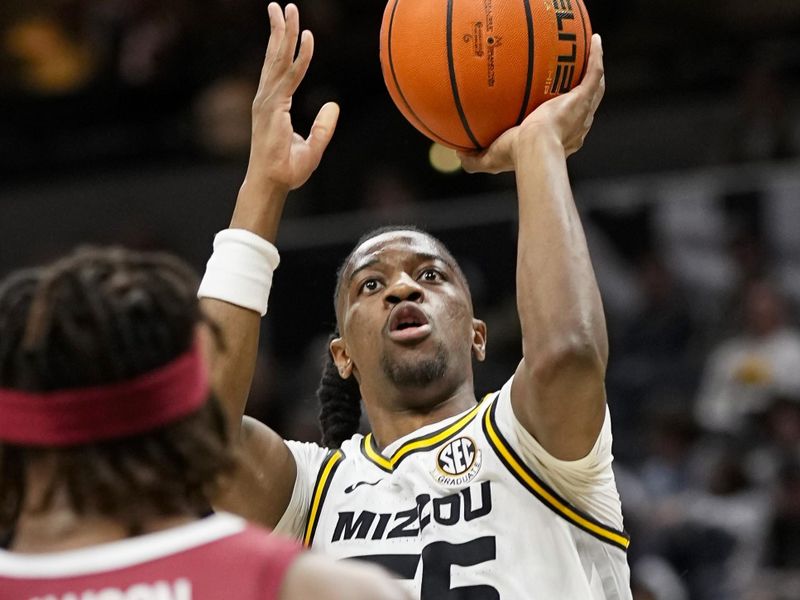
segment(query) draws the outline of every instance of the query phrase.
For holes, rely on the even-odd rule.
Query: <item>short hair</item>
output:
[[[328,350],[317,392],[317,397],[321,407],[319,417],[323,445],[329,447],[340,447],[342,443],[358,432],[361,415],[361,399],[358,384],[354,377],[343,379],[340,375],[331,355]],[[338,306],[345,273],[357,250],[366,242],[385,233],[404,231],[419,233],[432,239],[452,265],[463,284],[465,291],[469,296],[469,287],[465,276],[459,265],[445,244],[440,240],[426,231],[414,225],[394,225],[379,227],[361,236],[345,259],[338,268],[334,296],[334,309],[338,317]],[[339,337],[339,325],[328,341]]]
[[[0,284],[0,387],[36,392],[96,386],[130,379],[168,363],[189,350],[195,339],[196,325],[203,320],[196,295],[197,279],[191,268],[178,258],[164,253],[130,251],[119,247],[101,248],[87,246],[48,266],[17,272]],[[145,519],[191,511],[200,515],[209,509],[204,491],[234,465],[227,424],[221,409],[212,396],[196,413],[149,432],[122,438],[62,448],[37,447],[0,443],[0,530],[13,529],[24,504],[26,471],[33,462],[45,458],[57,464],[39,510],[46,510],[58,490],[64,490],[71,506],[77,513],[106,516],[123,523],[133,535],[139,531]]]

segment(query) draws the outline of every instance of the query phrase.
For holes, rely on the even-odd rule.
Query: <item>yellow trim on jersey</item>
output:
[[[315,484],[312,503],[310,508],[303,542],[306,547],[310,547],[312,541],[322,504],[324,501],[332,475],[339,463],[344,457],[342,450],[337,450],[330,453],[323,463],[320,469],[320,473]]]
[[[465,427],[476,415],[482,403],[488,396],[487,394],[481,402],[454,423],[438,432],[409,441],[400,446],[388,460],[374,448],[374,439],[371,432],[365,436],[363,449],[366,456],[384,470],[391,472],[402,459],[410,453],[426,449],[435,446]]]
[[[493,422],[492,410],[494,406],[485,412],[484,419],[484,424],[489,442],[502,458],[505,464],[516,476],[534,495],[570,522],[594,535],[599,538],[625,550],[629,547],[630,541],[627,535],[591,520],[580,513],[566,502],[544,487],[518,459],[516,455],[498,433]]]

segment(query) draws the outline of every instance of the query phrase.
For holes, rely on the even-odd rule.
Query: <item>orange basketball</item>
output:
[[[519,123],[539,104],[569,90],[581,81],[586,68],[591,35],[589,18],[582,0],[389,0],[382,21],[380,54],[383,76],[393,101],[412,125],[432,140],[456,149],[471,150],[485,148],[505,130]]]

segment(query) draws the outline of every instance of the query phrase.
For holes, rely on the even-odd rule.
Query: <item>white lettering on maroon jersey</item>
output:
[[[109,587],[98,590],[87,590],[76,593],[68,593],[61,595],[48,595],[31,598],[31,600],[192,600],[192,590],[190,581],[186,579],[178,579],[171,583],[164,581],[160,581],[150,584],[142,583],[133,585],[124,589]]]

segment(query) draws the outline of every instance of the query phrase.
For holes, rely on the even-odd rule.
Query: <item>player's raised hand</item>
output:
[[[459,153],[463,168],[469,172],[499,173],[514,170],[517,166],[517,155],[520,147],[532,143],[537,138],[554,140],[562,146],[566,158],[581,148],[593,122],[594,116],[605,92],[605,80],[603,62],[603,54],[600,36],[596,34],[592,36],[590,54],[586,73],[581,83],[569,92],[549,100],[538,107],[518,126],[505,131],[487,150],[479,154]]]
[[[319,111],[308,137],[304,138],[293,130],[290,113],[293,95],[304,78],[313,54],[314,41],[311,32],[306,30],[300,34],[298,8],[293,4],[288,4],[283,12],[278,4],[273,2],[268,7],[271,31],[258,89],[253,105],[252,140],[247,176],[248,182],[265,183],[289,190],[298,188],[306,181],[317,167],[334,131],[339,113],[339,107],[334,103],[327,103]],[[298,37],[301,45],[295,59]]]

